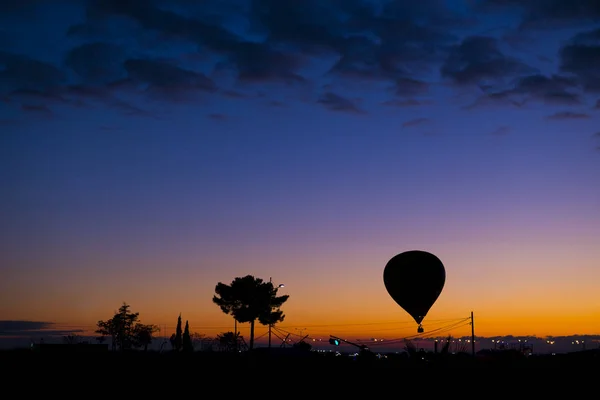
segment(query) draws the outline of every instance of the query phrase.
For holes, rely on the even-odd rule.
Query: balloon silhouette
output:
[[[423,332],[422,321],[441,293],[445,283],[446,274],[444,266],[438,257],[428,252],[419,250],[412,250],[398,254],[389,260],[384,269],[383,278],[386,289],[395,302],[399,305],[419,324],[418,333]]]

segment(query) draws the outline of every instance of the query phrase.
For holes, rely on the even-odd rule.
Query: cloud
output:
[[[125,60],[125,53],[120,46],[108,43],[100,42],[93,42],[84,44],[74,48],[69,51],[65,59],[65,65],[70,68],[78,75],[82,82],[89,84],[105,83],[109,83],[126,77],[126,69],[123,64]]]
[[[394,87],[396,95],[402,97],[421,95],[428,92],[429,88],[429,83],[416,79],[404,77],[396,80]]]
[[[453,46],[450,54],[441,67],[441,73],[443,77],[448,78],[453,82],[459,85],[496,85],[503,82],[506,78],[511,78],[518,75],[522,75],[533,72],[535,70],[515,58],[507,56],[500,51],[497,39],[492,37],[478,36],[469,36],[462,41],[459,45]]]
[[[598,2],[594,0],[484,0],[460,10],[441,0],[424,0],[417,2],[370,0],[320,1],[240,0],[191,2],[187,0],[89,0],[84,14],[66,12],[60,21],[64,21],[64,40],[56,49],[24,48],[21,55],[12,51],[20,45],[18,32],[3,28],[3,39],[0,43],[0,95],[14,109],[33,115],[32,111],[52,110],[57,116],[59,107],[108,107],[127,116],[156,116],[166,104],[195,103],[209,95],[240,102],[254,99],[257,84],[274,91],[265,104],[285,97],[287,103],[317,95],[319,104],[334,112],[366,113],[354,98],[365,98],[364,88],[388,96],[380,104],[398,107],[430,106],[437,90],[470,90],[470,108],[485,105],[520,107],[531,102],[568,106],[585,105],[589,93],[600,91],[599,30],[581,31],[557,50],[561,65],[556,71],[548,71],[549,63],[543,63],[539,71],[533,64],[539,57],[519,58],[506,42],[524,32],[505,29],[497,37],[484,28],[484,21],[474,11],[513,12],[527,29],[549,23],[586,22],[600,16]],[[26,7],[12,1],[2,3],[3,18],[39,11],[45,1],[28,1]],[[31,25],[29,33],[34,38],[40,27]],[[326,85],[328,92],[321,95],[316,91]]]
[[[58,68],[48,63],[33,59],[23,55],[0,51],[0,65],[3,65],[0,69],[0,92],[9,92],[15,90],[45,90],[59,85],[64,82],[65,74]]]
[[[559,104],[572,105],[580,103],[580,97],[577,91],[577,82],[573,78],[555,75],[547,76],[536,74],[523,77],[518,80],[515,88],[510,91],[511,94],[520,94],[525,96],[529,99],[539,100],[545,103],[552,104]]]
[[[52,112],[47,106],[43,105],[39,105],[23,104],[22,106],[21,104],[21,109],[26,112],[32,113],[36,113],[49,115],[53,113]]]
[[[336,111],[347,112],[357,114],[362,114],[365,112],[357,106],[354,101],[351,100],[334,93],[330,92],[326,92],[319,98],[317,102],[323,105],[327,108],[331,110]]]
[[[600,6],[597,0],[483,0],[480,5],[482,9],[489,11],[495,11],[507,7],[520,9],[521,13],[521,18],[520,29],[556,29],[557,27],[574,26],[587,22],[597,22],[600,17]]]
[[[304,57],[276,50],[266,44],[262,44],[247,42],[241,42],[232,47],[232,52],[228,59],[231,64],[236,70],[238,74],[238,79],[244,82],[257,82],[278,81],[286,83],[301,83],[306,80],[296,71],[302,66]]]
[[[84,331],[81,329],[68,330],[56,329],[54,323],[38,321],[16,320],[0,320],[0,337],[15,337],[24,336],[29,337],[52,336],[62,336],[74,333],[80,333]]]
[[[576,78],[556,75],[548,76],[538,74],[534,74],[517,78],[513,81],[512,88],[484,94],[478,101],[478,105],[495,103],[499,105],[503,104],[512,105],[519,107],[531,102],[539,102],[550,105],[566,105],[570,106],[582,104],[580,90]]]
[[[50,328],[53,324],[49,322],[34,321],[18,320],[0,320],[0,332],[9,332],[22,331],[37,330],[46,329]]]
[[[408,99],[394,99],[385,101],[381,103],[382,105],[396,107],[415,107],[425,105],[429,105],[434,102],[427,100],[419,100],[410,98]]]
[[[546,119],[553,120],[567,120],[586,119],[590,118],[590,115],[582,113],[578,113],[569,111],[564,111],[562,112],[558,112],[553,114],[546,117]]]
[[[583,88],[592,92],[600,92],[600,29],[580,33],[571,38],[568,44],[563,47],[560,51],[560,67],[561,71],[572,74],[576,76]]]

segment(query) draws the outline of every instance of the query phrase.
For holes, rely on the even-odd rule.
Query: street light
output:
[[[271,348],[271,343],[272,327],[273,323],[269,323],[268,332],[268,348]],[[279,284],[276,289],[285,287],[285,285],[283,284]],[[272,279],[271,276],[269,281],[272,285]],[[270,309],[270,312],[272,312],[272,309]],[[268,298],[271,299],[271,298],[272,297]]]

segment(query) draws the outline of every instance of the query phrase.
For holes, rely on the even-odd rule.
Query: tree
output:
[[[182,324],[181,313],[178,318],[176,329],[176,333],[172,343],[175,351],[180,351],[182,348]]]
[[[257,320],[263,325],[271,325],[283,321],[285,316],[280,308],[288,299],[289,295],[277,296],[277,290],[271,282],[265,282],[261,279],[250,275],[243,277],[236,277],[229,286],[220,282],[215,287],[215,294],[213,297],[213,302],[220,307],[225,314],[231,314],[235,320],[242,323],[246,322],[250,322],[250,336],[249,349],[252,350],[254,346],[254,335],[255,321]]]
[[[101,335],[101,337],[110,336],[112,340],[112,350],[129,350],[133,348],[143,346],[146,348],[149,343],[151,343],[153,333],[159,330],[158,326],[154,325],[145,325],[138,321],[139,317],[139,313],[133,313],[129,311],[130,305],[124,302],[117,313],[110,319],[104,321],[100,320],[97,324],[97,329],[95,332]]]
[[[159,327],[152,325],[146,325],[137,323],[134,330],[135,337],[134,342],[135,347],[143,347],[146,352],[148,348],[148,345],[152,343],[153,337],[153,333],[159,331]]]
[[[185,352],[193,352],[194,348],[190,334],[189,327],[189,322],[186,320],[185,328],[183,333],[182,344],[182,350]]]
[[[240,339],[239,333],[235,333],[230,331],[231,332],[225,332],[217,335],[216,339],[218,340],[219,348],[223,351],[232,352],[237,351],[238,347],[239,337]]]
[[[62,337],[65,344],[69,344],[71,345],[76,344],[80,342],[80,336],[74,333]]]
[[[313,346],[309,343],[303,340],[302,340],[299,342],[294,344],[293,347],[293,348],[298,350],[301,351],[307,351],[305,352],[311,351],[312,347]]]

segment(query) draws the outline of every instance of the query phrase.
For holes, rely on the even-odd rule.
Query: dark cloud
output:
[[[240,41],[239,37],[223,27],[216,24],[179,14],[156,6],[159,2],[149,2],[145,0],[98,0],[92,1],[87,13],[89,25],[105,19],[116,16],[129,18],[137,23],[144,29],[156,31],[168,36],[181,38],[216,51],[228,51],[232,45]],[[170,4],[167,2],[161,2],[163,6]],[[82,29],[79,25],[78,29]]]
[[[537,74],[523,77],[518,80],[515,88],[509,93],[518,94],[552,104],[564,104],[571,105],[580,103],[579,95],[577,92],[577,84],[575,79],[568,77],[554,75],[549,77],[543,75]]]
[[[153,114],[127,101],[120,98],[117,93],[121,86],[127,87],[131,82],[126,81],[122,81],[103,86],[97,86],[73,85],[61,88],[60,95],[63,100],[74,106],[81,107],[94,107],[99,104],[115,110],[124,115],[131,116],[154,117]]]
[[[480,96],[474,103],[467,107],[467,109],[486,105],[523,107],[525,105],[533,102],[537,102],[550,105],[558,105],[571,106],[583,104],[580,87],[576,78],[572,77],[556,75],[548,76],[537,74],[518,77],[509,84],[504,86],[512,86],[507,89],[495,91],[491,91]],[[483,88],[484,91],[488,88]]]
[[[7,52],[0,52],[0,82],[0,92],[9,92],[15,90],[44,90],[55,87],[64,82],[65,74],[58,68],[50,64],[21,55]]]
[[[400,78],[396,80],[394,87],[396,95],[402,97],[410,97],[426,93],[429,89],[429,83],[419,80],[411,78]]]
[[[466,110],[470,110],[475,109],[482,107],[499,107],[497,106],[506,107],[522,108],[526,103],[522,100],[513,98],[510,91],[499,91],[497,92],[486,93],[477,98],[471,103],[461,108]]]
[[[70,335],[76,333],[83,333],[84,329],[62,329],[55,324],[50,322],[18,320],[5,320],[0,322],[0,337],[38,337],[61,336]]]
[[[209,93],[240,101],[254,99],[255,84],[293,91],[297,99],[306,98],[307,91],[330,85],[317,102],[333,111],[365,113],[354,99],[363,97],[347,89],[354,87],[385,91],[390,98],[380,104],[401,107],[430,105],[436,89],[448,82],[453,89],[472,90],[470,108],[485,105],[521,107],[532,102],[570,106],[586,104],[588,93],[600,91],[600,31],[596,29],[577,34],[560,49],[560,65],[557,71],[549,71],[545,62],[543,74],[530,64],[540,58],[529,57],[526,62],[503,47],[507,40],[518,41],[520,46],[531,45],[520,33],[507,29],[497,37],[472,34],[478,22],[473,10],[517,12],[525,26],[598,20],[600,9],[596,0],[484,0],[477,2],[479,8],[460,10],[444,0],[423,0],[416,2],[373,0],[315,0],[293,1],[267,0],[190,1],[186,0],[89,0],[83,16],[75,17],[64,26],[64,53],[53,58],[38,49],[23,49],[22,55],[2,50],[16,47],[2,44],[19,36],[5,29],[0,43],[0,97],[15,109],[35,114],[64,107],[108,106],[125,115],[148,116],[153,114],[145,100],[169,102],[193,102]],[[44,1],[1,1],[0,9],[4,14],[34,12]],[[265,104],[282,96],[271,96]]]
[[[248,42],[242,42],[232,47],[232,53],[228,60],[232,66],[236,69],[240,80],[246,82],[259,82],[278,81],[288,83],[301,83],[306,80],[296,71],[302,66],[303,57],[296,55],[282,52],[271,48],[268,45]]]
[[[36,330],[48,329],[52,327],[53,323],[47,322],[36,321],[16,320],[0,320],[0,332],[2,333],[23,331]]]
[[[6,99],[10,102],[40,106],[65,105],[70,103],[68,99],[59,94],[54,90],[43,91],[41,90],[21,89],[12,91],[6,95]]]
[[[585,119],[590,118],[590,115],[582,113],[578,113],[570,111],[565,111],[561,112],[558,112],[551,115],[547,117],[547,119],[552,120],[566,120],[581,119]]]
[[[70,50],[66,57],[65,64],[73,70],[80,78],[84,82],[88,84],[109,83],[125,77],[126,70],[123,64],[125,60],[125,54],[119,46],[108,43],[98,42],[87,43]]]
[[[433,104],[431,103],[433,102],[426,100],[419,100],[410,98],[408,99],[394,99],[383,102],[381,104],[386,106],[401,107],[414,107]]]
[[[502,102],[509,102],[520,107],[529,102],[541,102],[545,104],[556,105],[577,105],[581,104],[581,97],[579,91],[579,87],[575,78],[555,75],[551,76],[546,76],[537,74],[517,78],[512,88],[503,91],[487,94],[488,100]]]
[[[40,4],[45,0],[2,0],[0,3],[0,13],[13,13],[17,12],[30,10],[31,8]]]
[[[21,109],[26,112],[35,113],[39,113],[48,115],[52,114],[52,112],[47,106],[43,105],[39,105],[23,104],[22,106],[21,104]]]
[[[345,31],[344,17],[348,18],[353,14],[351,10],[359,2],[353,1],[348,1],[346,10],[339,8],[340,2],[333,1],[327,3],[314,0],[284,2],[277,0],[256,0],[251,2],[251,14],[254,30],[266,36],[271,43],[289,45],[298,50],[318,54],[325,52],[336,52],[342,44]],[[366,7],[361,10],[370,15],[374,12]]]
[[[448,57],[441,67],[441,73],[443,77],[449,78],[454,82],[460,85],[472,84],[475,85],[494,85],[501,84],[508,78],[533,72],[534,69],[520,61],[512,57],[506,56],[499,48],[497,39],[492,37],[478,36],[469,36],[463,40],[460,44],[453,47]]]
[[[322,104],[327,108],[331,110],[336,111],[346,112],[358,114],[363,114],[364,110],[360,109],[355,103],[355,102],[351,100],[334,93],[330,92],[326,92],[318,99],[318,103]]]
[[[188,70],[164,62],[145,59],[131,59],[124,62],[124,67],[128,74],[128,79],[136,84],[141,84],[151,90],[155,89],[168,91],[187,90],[197,89],[211,92],[218,89],[213,81],[201,73]]]
[[[573,37],[568,44],[563,47],[560,52],[561,71],[573,74],[577,78],[584,89],[594,92],[600,92],[600,28],[592,31],[580,33]]]
[[[482,8],[488,11],[496,11],[500,8],[509,9],[516,9],[520,11],[522,20],[520,26],[521,29],[535,28],[536,29],[553,29],[564,26],[576,26],[586,22],[597,22],[600,18],[600,3],[596,0],[484,0],[480,2]]]

